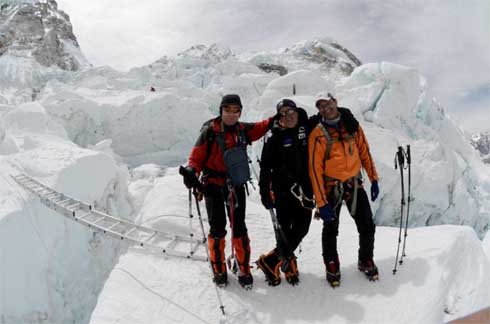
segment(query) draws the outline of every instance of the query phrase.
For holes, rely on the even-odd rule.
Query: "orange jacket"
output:
[[[319,124],[314,128],[309,137],[308,145],[309,157],[309,173],[317,206],[319,208],[329,203],[327,199],[329,191],[327,181],[325,177],[333,178],[343,182],[355,176],[360,172],[361,166],[364,167],[371,182],[378,180],[378,177],[374,163],[369,150],[369,146],[364,133],[361,127],[351,136],[347,131],[341,122],[339,130],[333,127],[324,126],[332,140],[329,157],[326,161],[327,139]]]
[[[218,117],[209,121],[204,124],[199,137],[189,156],[188,165],[192,167],[198,174],[202,171],[210,171],[207,181],[218,185],[225,185],[227,168],[224,163],[222,150],[216,138],[211,142],[209,141],[208,132],[213,132],[217,133],[221,132],[221,118]],[[238,129],[243,129],[247,141],[252,142],[261,138],[269,130],[272,118],[254,123],[246,123],[238,122],[236,126],[229,127],[225,127],[224,140],[226,149],[236,146],[239,134]]]

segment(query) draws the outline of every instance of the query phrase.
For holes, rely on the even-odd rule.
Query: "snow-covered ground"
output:
[[[279,287],[269,287],[264,281],[264,277],[260,270],[254,270],[255,282],[253,290],[245,292],[231,276],[229,286],[220,291],[227,316],[222,317],[207,263],[182,259],[168,258],[149,253],[139,248],[131,248],[119,261],[105,285],[91,319],[90,324],[132,323],[240,323],[441,323],[470,313],[490,305],[490,262],[472,228],[464,226],[434,226],[409,229],[406,245],[406,256],[396,275],[392,275],[399,229],[386,227],[376,227],[375,258],[380,270],[380,281],[371,283],[357,269],[357,232],[353,221],[344,208],[341,218],[339,251],[341,260],[342,282],[340,287],[334,290],[327,284],[321,254],[321,221],[313,220],[309,233],[302,244],[298,259],[301,283],[294,288],[284,280]],[[187,194],[176,169],[169,169],[164,177],[158,177],[147,197],[146,208],[142,213],[142,220],[156,227],[168,227],[169,223],[180,224],[185,231],[187,220],[176,221],[172,218],[152,219],[152,216],[166,214],[187,215]],[[247,221],[252,248],[252,260],[271,249],[274,241],[270,216],[261,205],[257,192],[253,192],[248,201]],[[195,233],[199,235],[197,218],[194,222]]]
[[[59,191],[97,205],[100,209],[116,212],[123,216],[129,216],[130,210],[124,193],[126,189],[125,170],[117,165],[111,155],[82,148],[68,140],[66,133],[62,126],[52,121],[40,104],[32,103],[22,105],[2,115],[3,141],[0,145],[0,292],[1,296],[0,313],[2,323],[82,323],[87,321],[103,283],[107,278],[118,256],[126,247],[113,241],[107,240],[69,221],[42,206],[38,200],[28,194],[15,183],[11,177],[22,172],[30,175]]]

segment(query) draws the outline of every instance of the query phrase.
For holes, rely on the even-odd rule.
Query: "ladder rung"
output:
[[[141,244],[146,243],[152,239],[159,233],[155,231],[155,232],[143,241]]]
[[[127,236],[133,232],[138,228],[136,227],[132,227],[131,229],[124,233],[122,234],[125,236]]]
[[[38,184],[37,182],[33,181],[34,180],[27,178],[23,178],[25,179],[21,179],[18,181],[25,183],[31,183]]]
[[[65,199],[65,196],[62,194],[60,194],[60,197],[52,200],[52,202],[57,204]]]
[[[43,193],[43,196],[45,196],[53,194],[58,194],[56,191],[49,189],[48,190],[46,193]]]
[[[177,244],[178,242],[177,238],[172,239],[165,247],[165,250],[169,249],[169,250],[174,248]]]
[[[79,204],[81,203],[77,202],[74,204],[66,206],[66,209],[72,210],[75,208],[73,207],[78,207],[81,205]]]
[[[42,185],[34,183],[32,184],[27,184],[26,186],[31,190],[41,190],[46,189],[46,187]]]
[[[57,196],[60,196],[61,194],[57,192],[52,192],[52,193],[45,195],[44,198],[48,199],[52,199]],[[50,196],[54,195],[53,196],[53,197]]]
[[[66,199],[55,203],[59,204],[57,205],[62,205],[72,200],[71,198],[68,198]]]
[[[42,188],[38,190],[34,189],[32,190],[39,194],[45,195],[46,194],[42,192],[44,191],[51,192],[52,190],[48,188]]]
[[[106,229],[106,230],[110,230],[115,227],[121,223],[120,221],[119,221],[115,223],[111,225],[111,226]]]
[[[191,250],[190,252],[192,256],[202,244],[201,242],[196,242],[193,247],[191,242]]]
[[[91,223],[95,225],[96,224],[107,217],[103,216],[101,217],[95,221]]]
[[[77,215],[76,218],[77,220],[81,220],[87,217],[93,213],[91,212],[87,212],[87,213],[83,215],[78,217]]]

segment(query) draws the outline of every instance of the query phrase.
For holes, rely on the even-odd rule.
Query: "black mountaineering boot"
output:
[[[266,280],[270,286],[275,286],[279,285],[281,281],[280,274],[281,260],[280,260],[276,250],[273,250],[266,255],[261,255],[256,262],[257,267],[264,273]]]
[[[299,274],[297,266],[296,257],[291,257],[283,260],[281,267],[281,269],[283,272],[288,283],[294,286],[298,284],[299,282]]]
[[[365,274],[367,278],[371,281],[377,281],[379,278],[379,274],[378,269],[373,260],[369,259],[370,260],[363,261],[359,260],[358,263],[358,269]]]
[[[222,288],[226,287],[228,283],[227,273],[226,271],[224,272],[218,272],[214,273],[214,275],[213,280],[218,287]]]
[[[339,262],[334,260],[332,260],[327,263],[326,264],[326,278],[329,284],[334,288],[339,286],[340,284],[341,275],[340,271]]]
[[[238,277],[238,281],[242,288],[243,288],[246,290],[251,290],[253,286],[253,276],[249,273],[247,274],[240,274]]]

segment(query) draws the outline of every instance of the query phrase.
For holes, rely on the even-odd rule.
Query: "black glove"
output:
[[[196,173],[192,167],[188,166],[185,167],[180,165],[179,172],[183,177],[183,181],[185,186],[189,189],[193,188],[197,188],[199,185],[199,181],[197,176]]]
[[[270,190],[266,188],[261,187],[260,190],[261,201],[263,205],[266,209],[269,209],[274,208],[274,203],[272,199]]]
[[[327,204],[319,208],[319,216],[324,222],[329,223],[333,222],[336,218],[336,214],[334,210],[330,205],[331,204]]]
[[[374,202],[377,198],[379,194],[379,190],[378,181],[377,182],[376,180],[372,182],[371,187],[371,201]]]

